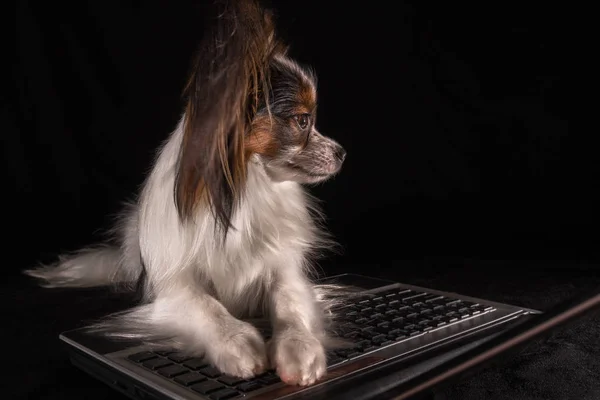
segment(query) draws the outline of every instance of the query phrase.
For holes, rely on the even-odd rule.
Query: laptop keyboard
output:
[[[465,319],[470,319],[494,310],[491,306],[471,302],[421,291],[394,288],[372,294],[365,295],[355,299],[341,310],[339,335],[355,344],[352,348],[339,349],[328,353],[328,366],[331,367],[392,344],[426,334],[431,331],[441,329]],[[234,399],[281,382],[273,370],[248,380],[240,379],[222,374],[202,358],[194,358],[170,351],[145,351],[128,356],[129,360],[186,388],[215,400]]]

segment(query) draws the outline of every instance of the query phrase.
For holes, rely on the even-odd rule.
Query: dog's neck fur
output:
[[[241,201],[232,218],[233,229],[228,232],[224,245],[220,246],[215,231],[215,220],[207,205],[200,205],[193,221],[183,224],[179,223],[173,197],[174,180],[183,133],[183,118],[161,150],[153,170],[146,183],[140,199],[140,247],[142,259],[156,253],[156,248],[152,252],[144,250],[157,245],[157,241],[161,241],[161,248],[165,249],[164,257],[170,261],[159,270],[149,270],[147,274],[177,275],[196,284],[205,283],[212,285],[210,289],[232,314],[237,315],[259,312],[262,304],[248,304],[248,291],[261,291],[268,288],[254,286],[259,282],[263,285],[272,268],[286,267],[273,263],[280,263],[284,258],[301,259],[318,243],[322,234],[313,221],[310,210],[315,205],[301,186],[293,182],[276,182],[271,180],[265,171],[262,161],[255,155],[248,162],[248,176]],[[161,226],[146,226],[143,221],[161,221]],[[169,291],[170,287],[152,287],[151,291]],[[172,279],[149,279],[153,282],[172,282]],[[162,218],[146,218],[153,213],[163,214]],[[201,264],[204,268],[193,268]]]

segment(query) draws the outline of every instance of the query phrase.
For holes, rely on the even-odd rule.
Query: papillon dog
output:
[[[142,289],[141,305],[98,322],[93,329],[111,337],[138,340],[152,345],[172,348],[197,356],[203,355],[223,373],[247,379],[272,367],[287,384],[309,385],[323,376],[326,370],[325,346],[336,338],[329,333],[331,314],[329,288],[316,285],[310,265],[316,255],[332,243],[322,226],[316,203],[301,185],[322,182],[340,172],[346,153],[342,146],[316,129],[317,90],[315,73],[287,57],[287,48],[276,38],[273,15],[251,0],[227,2],[218,2],[219,16],[205,34],[184,92],[186,104],[181,120],[161,148],[136,202],[125,210],[115,230],[118,246],[105,244],[60,257],[57,263],[25,271],[31,276],[42,279],[47,287],[87,287],[114,285]],[[268,342],[248,319],[263,316],[269,320],[272,334]]]

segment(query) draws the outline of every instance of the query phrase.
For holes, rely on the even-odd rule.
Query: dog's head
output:
[[[320,133],[316,128],[317,94],[315,74],[301,67],[283,54],[277,54],[271,61],[269,67],[269,95],[263,98],[258,110],[253,116],[245,139],[247,154],[256,154],[263,159],[267,171],[272,179],[279,181],[289,180],[301,183],[315,183],[325,180],[338,172],[347,154],[341,145]]]
[[[269,177],[275,181],[294,181],[300,183],[315,183],[323,181],[339,172],[346,155],[345,150],[334,140],[323,135],[316,129],[317,92],[315,75],[312,71],[302,68],[287,56],[287,48],[276,39],[272,15],[261,9],[254,0],[219,1],[217,24],[211,24],[205,36],[185,92],[187,106],[184,121],[184,134],[175,187],[175,199],[181,217],[185,219],[193,214],[195,205],[203,199],[208,201],[220,222],[227,230],[233,209],[242,196],[245,183],[247,163],[254,157],[261,160]]]

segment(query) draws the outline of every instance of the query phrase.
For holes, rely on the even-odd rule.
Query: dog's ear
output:
[[[225,235],[231,226],[231,218],[245,184],[246,174],[246,164],[244,148],[244,138],[263,94],[268,92],[268,68],[270,60],[282,47],[276,40],[272,15],[263,11],[254,0],[216,1],[218,16],[211,24],[202,41],[184,93],[187,104],[184,119],[184,132],[175,184],[175,200],[180,218],[184,221],[192,217],[198,204],[205,202],[209,205],[217,221],[217,228],[222,228]]]

